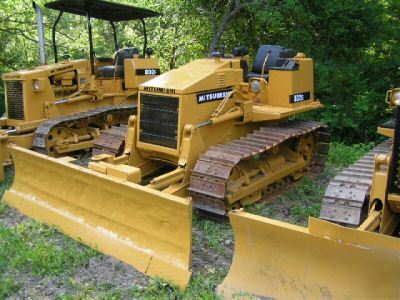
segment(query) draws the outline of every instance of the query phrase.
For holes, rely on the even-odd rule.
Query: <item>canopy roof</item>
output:
[[[101,0],[59,0],[45,4],[45,7],[48,8],[73,14],[86,16],[88,13],[90,17],[114,22],[131,20],[142,19],[161,15],[154,11],[147,9],[121,4],[119,4]]]

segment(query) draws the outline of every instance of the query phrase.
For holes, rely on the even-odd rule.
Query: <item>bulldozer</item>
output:
[[[78,166],[72,157],[54,158],[15,146],[9,146],[16,170],[13,186],[4,194],[4,200],[24,213],[43,222],[57,226],[68,235],[131,264],[139,270],[151,276],[161,276],[183,287],[187,285],[190,277],[192,208],[210,214],[225,215],[231,210],[249,205],[261,199],[262,194],[270,192],[300,178],[310,170],[323,167],[329,147],[329,136],[324,125],[318,122],[295,119],[295,115],[321,108],[321,104],[314,96],[313,60],[303,54],[279,45],[261,45],[258,50],[250,71],[248,49],[237,46],[229,56],[216,51],[211,57],[195,60],[179,68],[167,72],[139,86],[138,114],[130,117],[127,127],[123,154],[118,156],[105,153],[95,155],[87,167]]]
[[[378,133],[390,138],[373,149],[363,157],[336,175],[330,182],[324,196],[319,219],[310,217],[306,228],[250,214],[239,210],[230,212],[229,216],[235,235],[235,250],[232,264],[229,273],[217,290],[223,297],[232,298],[236,295],[257,296],[278,299],[399,299],[400,295],[400,234],[400,175],[399,171],[400,135],[400,88],[387,91],[386,101],[395,112],[395,118],[379,126]]]
[[[152,49],[147,47],[147,38],[145,18],[156,17],[158,13],[147,9],[97,0],[77,0],[72,1],[60,0],[45,4],[46,8],[60,12],[54,24],[52,33],[55,63],[51,64],[46,63],[42,9],[35,2],[33,4],[38,16],[38,25],[41,65],[32,69],[2,74],[5,87],[7,117],[0,118],[1,138],[1,163],[9,157],[5,148],[7,143],[12,143],[25,148],[32,148],[52,156],[63,156],[73,151],[91,148],[101,131],[119,124],[126,124],[130,115],[135,114],[138,95],[138,85],[160,74],[160,68],[156,60],[151,57]],[[90,59],[71,60],[67,54],[59,61],[56,40],[57,26],[64,13],[86,16],[89,35]],[[113,30],[115,50],[115,58],[95,57],[92,34],[92,18],[109,22]],[[143,53],[136,47],[119,48],[116,29],[116,21],[141,20],[143,25],[144,39]]]

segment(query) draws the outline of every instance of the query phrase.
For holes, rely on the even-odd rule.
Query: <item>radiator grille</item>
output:
[[[178,117],[179,99],[176,97],[170,97],[146,94],[141,94],[140,99],[140,141],[165,147],[176,149],[177,147],[178,125]]]
[[[22,81],[5,81],[6,92],[7,106],[8,118],[13,119],[20,120],[24,120],[24,113],[23,90],[23,86]]]

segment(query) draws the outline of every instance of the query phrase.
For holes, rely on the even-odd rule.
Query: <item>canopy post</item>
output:
[[[94,73],[94,53],[93,40],[92,31],[91,18],[89,12],[87,12],[87,18],[88,28],[89,38],[90,54],[90,58],[91,70],[92,76]]]
[[[40,63],[43,65],[47,64],[46,63],[45,44],[44,30],[43,19],[43,14],[40,6],[35,3],[35,1],[32,2],[37,15],[38,37],[39,45]]]
[[[119,47],[118,46],[117,36],[116,29],[114,22],[110,21],[111,27],[112,25],[113,33],[115,47],[115,51],[118,51]]]
[[[146,25],[143,17],[141,20],[143,26],[144,40],[143,56],[145,56],[146,52],[147,44],[147,34]]]
[[[56,28],[63,14],[63,10],[62,12],[61,10],[52,28],[52,42],[53,44],[54,58],[56,64],[58,61],[58,53],[56,41]]]

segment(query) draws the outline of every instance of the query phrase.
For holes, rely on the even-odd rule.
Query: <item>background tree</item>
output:
[[[376,138],[376,124],[391,116],[385,113],[384,94],[389,87],[400,85],[400,29],[399,25],[400,4],[398,0],[258,0],[218,0],[214,1],[198,0],[113,0],[119,2],[153,9],[162,12],[161,17],[148,20],[149,46],[154,49],[163,71],[178,67],[196,58],[207,56],[216,48],[228,53],[235,46],[248,46],[253,57],[260,44],[280,44],[304,53],[314,59],[316,94],[326,107],[322,110],[307,115],[308,117],[321,120],[329,125],[336,139],[351,142],[368,141]],[[0,74],[38,65],[38,51],[35,14],[30,0],[2,0],[0,4],[0,38],[2,42],[0,49]],[[64,14],[58,28],[57,41],[60,55],[68,53],[74,58],[88,58],[88,49],[86,23],[83,17]],[[96,56],[113,56],[112,32],[108,23],[94,20],[94,39]],[[122,22],[117,26],[120,46],[141,46],[143,37],[140,22]],[[57,15],[55,11],[44,9],[47,58],[50,63],[54,60],[51,45],[51,27]],[[4,99],[3,85],[0,81],[0,98]],[[43,5],[51,0],[37,0],[38,4]]]

